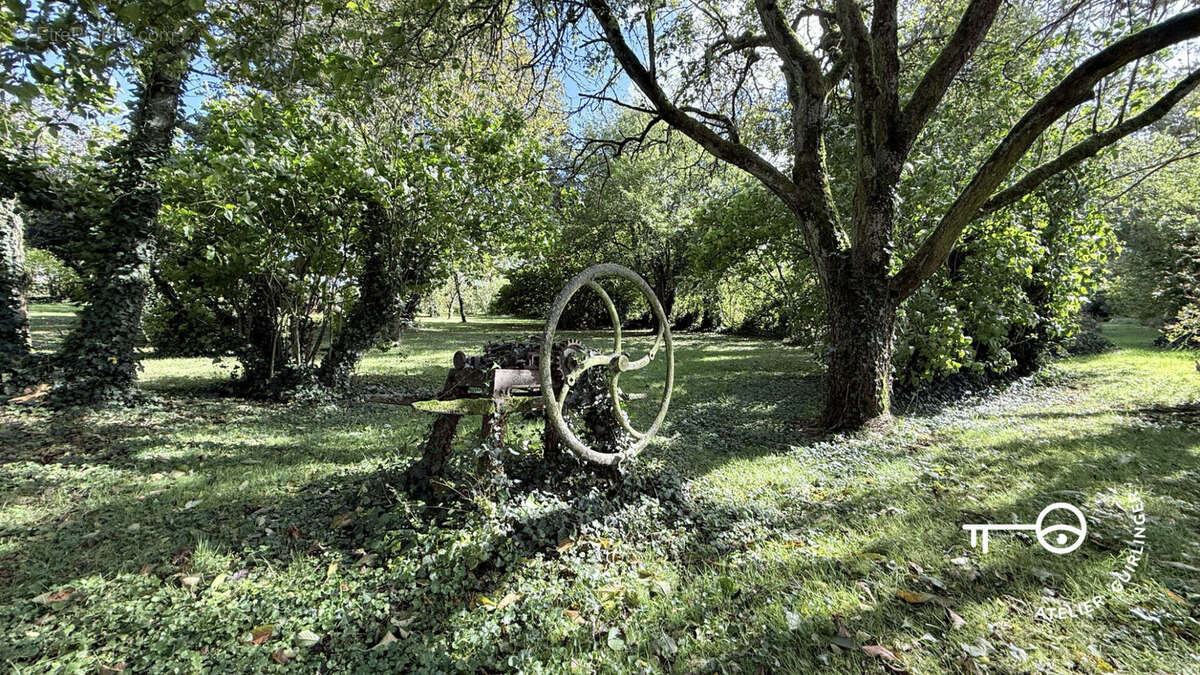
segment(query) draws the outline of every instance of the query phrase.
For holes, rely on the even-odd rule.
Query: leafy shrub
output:
[[[975,374],[989,378],[1032,373],[1047,354],[1066,350],[1080,327],[1080,310],[1099,280],[1098,273],[1115,241],[1110,226],[1086,208],[1074,185],[1060,181],[970,230],[943,270],[905,304],[899,314],[894,365],[900,387],[913,387],[953,373]],[[1102,343],[1092,339],[1092,348],[1100,348]]]
[[[793,219],[777,199],[762,187],[739,178],[732,189],[709,200],[697,216],[700,233],[690,252],[697,277],[696,287],[682,304],[710,321],[736,333],[780,337],[819,348],[825,330],[824,301],[810,261],[805,254],[800,232]]]
[[[86,297],[83,283],[78,273],[66,265],[51,253],[37,248],[27,249],[26,268],[31,280],[29,291],[29,297],[43,298],[50,302],[82,302]]]
[[[576,273],[583,270],[560,265],[544,263],[515,269],[506,274],[508,283],[501,287],[492,304],[492,312],[516,317],[543,320],[547,317],[554,299]],[[558,323],[560,329],[576,330],[607,329],[611,324],[608,312],[603,302],[597,294],[585,287],[577,292],[565,309]],[[645,303],[632,285],[625,282],[602,282],[622,318],[631,322],[645,312]]]
[[[143,329],[149,344],[158,356],[177,357],[216,356],[230,354],[230,346],[236,344],[238,339],[233,326],[223,322],[211,309],[197,303],[172,304],[157,296],[150,304],[143,319]]]
[[[1066,351],[1073,355],[1084,355],[1104,353],[1115,348],[1115,344],[1100,332],[1098,322],[1095,316],[1088,311],[1086,306],[1079,319],[1079,330],[1066,346]]]
[[[462,107],[446,112],[418,133],[391,127],[368,139],[347,119],[316,99],[284,100],[261,93],[208,102],[191,140],[177,153],[164,181],[162,253],[157,281],[162,301],[147,324],[151,340],[163,354],[232,354],[238,359],[245,392],[277,397],[307,386],[314,373],[330,388],[344,389],[361,354],[385,340],[390,325],[419,297],[447,278],[458,259],[480,259],[481,241],[502,252],[521,237],[494,238],[493,229],[512,232],[517,221],[527,226],[524,234],[536,234],[544,180],[533,168],[541,161],[536,138],[522,136],[525,119],[505,106]]]
[[[1200,349],[1200,297],[1194,302],[1180,309],[1173,321],[1163,327],[1163,339],[1170,347]]]
[[[1200,233],[1190,233],[1174,245],[1176,255],[1171,269],[1165,276],[1160,295],[1168,296],[1168,319],[1162,330],[1162,338],[1171,347],[1200,348]]]

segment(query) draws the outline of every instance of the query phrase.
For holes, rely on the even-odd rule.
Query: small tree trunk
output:
[[[317,378],[323,385],[336,389],[349,388],[352,373],[364,353],[386,336],[387,330],[410,304],[416,288],[425,288],[428,262],[411,252],[398,249],[394,229],[396,225],[378,202],[370,201],[364,223],[364,239],[360,244],[365,260],[362,274],[359,279],[359,298],[347,316],[320,365]]]
[[[831,265],[826,293],[829,354],[827,377],[827,396],[821,424],[828,429],[855,429],[887,421],[890,417],[891,365],[894,331],[895,308],[890,298],[886,273],[863,274],[847,261]]]
[[[26,292],[30,279],[26,269],[22,218],[17,211],[17,199],[0,199],[0,376],[5,376],[13,384],[19,386],[24,383],[17,381],[31,353],[31,336],[26,301]]]
[[[467,323],[467,320],[464,307],[464,303],[461,288],[461,282],[459,274],[455,271],[454,276],[455,293],[458,303],[458,307],[461,323]]]
[[[242,367],[242,383],[248,391],[263,392],[275,374],[280,331],[276,321],[279,314],[278,295],[272,287],[271,279],[265,275],[259,275],[249,280],[250,289],[249,300],[239,314],[240,325],[238,330],[245,339],[237,354]]]
[[[673,319],[673,308],[676,297],[676,287],[673,279],[665,280],[657,284],[656,294],[659,299],[669,323]]]

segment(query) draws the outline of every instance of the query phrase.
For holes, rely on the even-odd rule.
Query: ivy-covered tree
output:
[[[53,210],[62,204],[61,187],[51,180],[52,162],[65,159],[62,153],[41,154],[46,139],[64,130],[74,130],[80,115],[102,110],[112,94],[110,53],[113,44],[98,37],[98,29],[111,18],[100,11],[87,13],[70,3],[46,2],[9,2],[0,7],[0,299],[0,375],[7,389],[18,389],[39,379],[43,373],[31,356],[25,293],[29,279],[25,258],[29,210]]]
[[[209,104],[194,136],[171,167],[166,218],[169,234],[158,272],[171,316],[191,315],[201,333],[216,340],[200,346],[199,352],[236,354],[242,365],[243,382],[253,390],[277,396],[312,380],[331,388],[344,388],[363,353],[381,342],[414,293],[420,295],[445,280],[462,257],[490,258],[520,239],[517,227],[533,237],[547,188],[540,167],[540,141],[517,108],[478,104],[479,91],[462,92],[450,77],[424,91],[424,101],[390,107],[385,101],[363,106],[354,115],[314,99],[290,101],[262,94],[236,96]],[[383,107],[398,116],[379,115]]]
[[[23,232],[24,225],[18,210],[15,195],[0,199],[0,250],[0,296],[3,305],[0,309],[0,376],[5,377],[6,383],[22,369],[31,352],[31,337],[25,295],[30,279],[26,266]]]
[[[246,86],[267,86],[282,92],[334,90],[344,100],[370,100],[363,92],[418,82],[471,46],[473,38],[492,39],[496,34],[495,8],[467,3],[442,3],[438,8],[399,2],[332,4],[318,0],[284,6],[269,2],[132,0],[98,3],[75,0],[6,2],[0,13],[0,60],[6,67],[0,90],[26,104],[41,99],[60,112],[112,96],[112,80],[119,74],[136,86],[127,101],[130,109],[125,138],[103,154],[97,207],[87,222],[67,233],[65,243],[86,279],[88,298],[81,312],[79,328],[68,337],[58,358],[56,397],[60,402],[79,403],[125,398],[131,393],[139,366],[140,316],[149,285],[159,199],[156,171],[171,150],[183,86],[195,66],[202,65],[207,74]]]
[[[67,336],[57,357],[58,383],[54,397],[61,402],[80,403],[125,399],[133,390],[140,364],[138,349],[142,336],[142,313],[150,286],[148,271],[162,194],[156,173],[167,159],[179,119],[180,99],[196,39],[195,29],[182,23],[169,27],[170,32],[148,41],[135,60],[140,77],[126,138],[109,150],[105,170],[104,190],[112,198],[91,227],[85,261],[87,301],[79,313],[79,325]]]

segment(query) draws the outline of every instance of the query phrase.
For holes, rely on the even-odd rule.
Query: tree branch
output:
[[[787,199],[794,199],[794,186],[783,174],[766,160],[746,147],[727,140],[699,121],[682,111],[670,100],[657,81],[640,61],[625,39],[618,21],[605,0],[587,0],[586,4],[592,12],[605,34],[605,38],[622,68],[664,120],[679,129],[717,157],[739,167],[763,181],[767,186]]]
[[[902,137],[905,153],[910,148],[938,106],[955,77],[987,34],[995,18],[1001,0],[971,0],[949,41],[926,72],[902,112]]]
[[[756,0],[755,4],[771,45],[784,64],[784,68],[809,95],[824,95],[824,85],[820,65],[814,55],[802,45],[780,10],[776,0]]]
[[[710,60],[721,46],[727,46],[718,56],[725,56],[743,50],[769,46],[771,43],[769,38],[765,35],[754,35],[748,31],[740,36],[734,37],[723,37],[709,44],[705,51],[705,58]]]
[[[810,181],[812,177],[803,166],[803,158],[812,154],[819,146],[823,129],[823,108],[826,89],[819,62],[801,43],[787,22],[775,0],[756,0],[755,4],[762,23],[773,48],[780,57],[791,110],[792,142],[794,156],[792,181],[798,185]]]
[[[854,76],[857,86],[859,96],[863,98],[864,108],[871,108],[879,96],[878,80],[872,50],[872,42],[858,6],[853,0],[837,0],[837,17],[847,48],[852,60]]]
[[[897,0],[876,0],[872,17],[871,36],[882,100],[890,138],[899,119],[898,101],[899,83],[898,29],[897,18]]]
[[[774,50],[780,56],[791,112],[793,157],[792,182],[799,187],[799,199],[791,203],[793,212],[798,214],[806,244],[814,254],[814,263],[819,275],[826,277],[826,254],[838,250],[837,227],[838,217],[829,185],[824,149],[824,125],[827,85],[819,61],[800,41],[775,0],[754,0],[761,22]]]
[[[1200,85],[1200,70],[1196,70],[1181,81],[1160,99],[1137,115],[1123,121],[1078,143],[1057,157],[1033,169],[1012,185],[988,199],[981,209],[980,214],[985,215],[1005,207],[1017,201],[1034,190],[1048,178],[1086,159],[1093,157],[1102,150],[1120,139],[1161,119],[1181,100]]]
[[[1061,116],[1093,96],[1093,88],[1097,82],[1135,60],[1182,41],[1200,36],[1200,9],[1194,9],[1127,36],[1085,60],[1036,103],[1007,134],[946,212],[931,235],[925,240],[892,281],[893,293],[898,301],[908,297],[941,266],[966,225],[979,216],[981,208],[995,189],[1041,134]]]
[[[1119,193],[1114,196],[1107,199],[1102,205],[1105,206],[1120,199],[1126,194],[1136,188],[1143,182],[1158,172],[1177,162],[1200,156],[1200,150],[1192,152],[1173,156],[1151,166],[1142,167],[1132,172],[1126,172],[1122,177],[1126,177],[1140,171],[1145,172]]]
[[[756,178],[797,212],[810,210],[813,197],[798,189],[792,181],[769,162],[748,147],[725,138],[675,105],[640,61],[627,42],[618,21],[605,0],[585,0],[603,31],[617,61],[659,114],[666,122],[694,140],[712,155],[745,171]],[[837,242],[832,221],[813,222],[816,249],[823,252],[836,249]]]

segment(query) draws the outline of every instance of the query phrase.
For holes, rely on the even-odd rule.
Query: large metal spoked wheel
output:
[[[565,444],[580,458],[601,465],[613,465],[640,453],[658,431],[666,415],[673,385],[674,369],[672,338],[665,313],[659,300],[645,280],[632,270],[616,264],[600,264],[588,268],[572,279],[562,290],[553,303],[543,334],[541,354],[546,355],[551,353],[559,320],[567,304],[576,293],[585,286],[598,294],[606,306],[613,326],[614,340],[612,352],[591,356],[565,367],[562,385],[556,397],[551,369],[551,358],[539,359],[539,376],[547,420]],[[634,441],[629,447],[613,452],[601,452],[587,446],[573,433],[564,420],[563,409],[570,388],[584,372],[593,367],[606,367],[613,412],[619,425]],[[633,360],[623,351],[620,319],[613,301],[597,281],[607,278],[623,279],[633,283],[647,300],[658,326],[655,342],[650,351],[639,359]],[[649,429],[643,432],[633,429],[628,417],[621,406],[619,380],[622,373],[645,368],[655,357],[660,347],[665,347],[666,379],[658,413]]]

